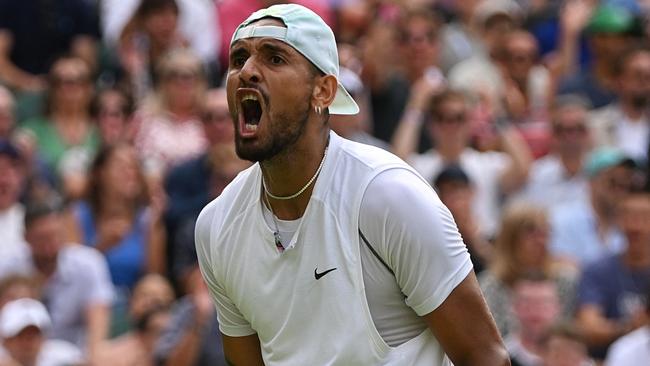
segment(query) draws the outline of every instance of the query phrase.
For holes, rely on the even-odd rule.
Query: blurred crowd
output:
[[[341,136],[392,151],[415,168],[429,182],[452,213],[468,247],[484,295],[516,366],[650,365],[650,195],[648,173],[650,142],[650,0],[299,0],[323,18],[337,34],[341,66],[339,80],[362,107],[359,116],[330,116],[331,127]],[[228,44],[236,26],[255,10],[284,0],[0,0],[0,365],[225,365],[215,311],[198,268],[194,246],[194,223],[199,211],[250,163],[237,159],[223,80],[228,67]]]

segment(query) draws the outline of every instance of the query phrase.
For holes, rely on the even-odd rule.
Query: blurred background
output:
[[[337,35],[341,68],[339,79],[362,108],[358,116],[331,116],[330,125],[342,137],[390,150],[415,168],[429,182],[450,209],[468,247],[481,287],[515,365],[650,365],[650,199],[648,173],[650,142],[650,0],[299,0],[324,18]],[[228,66],[228,44],[236,26],[255,10],[286,0],[0,0],[0,365],[224,365],[216,315],[198,268],[193,238],[194,222],[201,209],[250,163],[238,159],[234,151],[233,127],[222,85]]]

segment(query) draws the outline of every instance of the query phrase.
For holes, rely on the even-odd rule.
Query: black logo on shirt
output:
[[[331,272],[337,269],[338,268],[332,268],[320,273],[317,272],[317,266],[314,271],[314,276],[316,280],[318,280],[322,277]]]

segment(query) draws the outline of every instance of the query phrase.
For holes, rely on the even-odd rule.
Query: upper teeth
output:
[[[250,100],[257,101],[258,99],[256,95],[252,94],[246,94],[242,97],[242,101]]]

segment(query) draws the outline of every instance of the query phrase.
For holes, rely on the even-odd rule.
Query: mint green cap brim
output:
[[[334,34],[327,24],[314,12],[300,5],[294,4],[280,4],[256,11],[243,22],[239,26],[235,31],[231,41],[231,45],[239,39],[258,37],[270,37],[287,43],[306,58],[321,71],[327,75],[332,75],[337,78],[338,88],[333,102],[328,108],[330,114],[351,115],[359,113],[359,108],[354,100],[338,80],[339,76],[339,65],[338,54]],[[280,19],[287,27],[271,26],[257,26],[250,23],[268,17]]]

